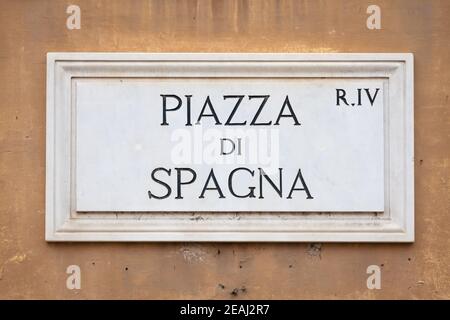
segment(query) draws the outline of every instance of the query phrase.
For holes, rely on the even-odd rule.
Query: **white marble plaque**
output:
[[[308,211],[384,211],[384,182],[383,79],[119,79],[103,80],[75,80],[77,211],[84,211]]]
[[[159,54],[53,53],[48,55],[47,117],[47,241],[148,241],[412,241],[413,234],[412,56],[408,54]]]

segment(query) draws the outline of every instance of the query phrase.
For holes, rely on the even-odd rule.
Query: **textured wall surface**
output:
[[[450,298],[450,202],[449,169],[450,137],[450,1],[401,0],[391,1],[324,1],[265,0],[113,1],[0,1],[0,298],[231,298],[269,298],[288,299],[313,298]],[[45,129],[46,55],[47,51],[109,51],[176,52],[411,52],[415,54],[415,182],[416,242],[412,244],[300,244],[140,243],[49,243],[44,242],[45,186]],[[72,264],[80,265],[82,274],[82,290],[67,290],[65,268]],[[372,264],[380,265],[382,272],[382,290],[368,290],[366,286],[366,267]],[[379,4],[382,14],[382,30],[368,30],[366,26],[368,4]],[[81,7],[81,30],[66,29],[66,7],[73,3]]]

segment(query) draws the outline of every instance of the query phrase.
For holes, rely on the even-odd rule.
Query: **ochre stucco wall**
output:
[[[380,1],[297,1],[291,0],[237,1],[83,1],[2,1],[0,8],[0,298],[282,298],[450,298],[449,130],[450,126],[450,1]],[[104,51],[179,52],[412,52],[415,56],[415,182],[416,242],[412,244],[289,244],[101,243],[48,243],[44,242],[45,186],[45,130],[46,54],[50,51]],[[366,25],[366,9],[369,4],[378,4],[382,11],[382,30],[367,30]],[[366,267],[372,263],[382,267],[382,290],[366,289]],[[72,264],[80,265],[82,273],[82,289],[71,291],[66,288],[66,267]],[[66,7],[72,3],[81,6],[81,30],[66,30]]]

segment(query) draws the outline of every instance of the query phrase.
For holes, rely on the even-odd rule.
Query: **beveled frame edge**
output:
[[[45,237],[47,241],[167,241],[266,242],[414,242],[414,181],[413,120],[413,55],[409,53],[366,53],[310,54],[222,53],[47,53],[47,119],[46,180],[46,228]],[[227,68],[237,63],[255,62],[280,64],[287,62],[332,65],[337,62],[359,63],[382,62],[399,64],[389,70],[389,106],[395,96],[391,84],[402,90],[400,115],[401,123],[395,123],[401,127],[388,132],[391,136],[400,135],[400,141],[392,147],[389,143],[389,152],[402,150],[401,155],[396,159],[395,178],[393,172],[389,170],[389,179],[402,185],[402,201],[395,210],[390,210],[388,217],[379,218],[367,218],[363,220],[342,218],[339,213],[325,213],[326,218],[318,216],[304,220],[305,215],[287,213],[263,214],[251,213],[252,218],[241,219],[244,213],[214,214],[213,218],[203,213],[180,214],[165,213],[142,219],[142,213],[136,213],[133,217],[114,219],[87,214],[84,219],[74,219],[71,210],[71,192],[64,192],[64,188],[71,185],[71,165],[62,165],[60,160],[71,156],[70,149],[60,150],[56,142],[61,140],[70,145],[72,129],[68,135],[61,132],[56,115],[56,100],[69,102],[67,110],[57,109],[70,119],[71,112],[70,107],[71,93],[60,89],[68,89],[67,85],[76,77],[89,77],[90,70],[82,70],[87,66],[86,62],[97,63],[97,69],[107,66],[111,62],[117,63],[124,62],[129,66],[139,62],[157,62],[165,63],[186,61],[190,62],[227,63]],[[249,222],[251,226],[259,226],[264,228],[243,228],[239,221]],[[213,220],[222,227],[213,230],[209,228]],[[58,68],[57,63],[63,63],[65,67]],[[121,72],[112,68],[111,73]],[[366,70],[369,75],[375,70]],[[302,222],[298,225],[292,229],[296,222]]]

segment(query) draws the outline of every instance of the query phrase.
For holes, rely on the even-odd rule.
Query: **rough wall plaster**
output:
[[[366,25],[366,8],[372,1],[270,1],[94,1],[76,0],[81,9],[81,30],[67,30],[65,26],[69,1],[0,1],[0,298],[235,298],[287,298],[450,298],[450,212],[449,208],[450,94],[450,1],[375,1],[382,9],[382,30],[367,30]],[[44,238],[45,129],[45,54],[50,51],[233,52],[413,52],[415,56],[415,143],[416,243],[410,244],[281,244],[93,243],[45,243]],[[382,268],[382,290],[366,289],[366,267],[373,263]],[[66,287],[66,266],[78,264],[82,272],[82,289],[70,291]]]

